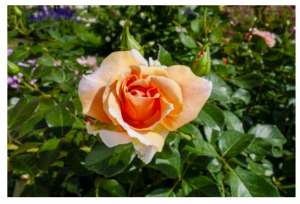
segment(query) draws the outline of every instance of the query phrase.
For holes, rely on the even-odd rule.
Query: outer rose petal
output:
[[[123,120],[119,102],[118,103],[117,97],[115,91],[109,95],[108,103],[109,107],[108,110],[111,116],[115,118],[120,125],[127,131],[128,135],[132,138],[137,138],[142,144],[147,145],[147,146],[152,145],[157,147],[158,151],[161,151],[164,144],[164,137],[157,133],[150,131],[137,131],[133,129]]]
[[[212,82],[208,81],[193,74],[189,67],[178,65],[169,67],[166,69],[169,75],[169,78],[177,82],[181,88],[183,99],[183,108],[182,112],[178,113],[177,117],[173,117],[167,116],[162,120],[162,124],[169,130],[172,131],[191,121],[196,118],[199,112],[205,103],[208,99],[211,93],[212,87]]]
[[[91,116],[102,122],[110,122],[109,118],[106,115],[102,107],[103,102],[102,101],[103,90],[99,91],[101,89],[105,86],[111,77],[116,74],[119,74],[125,71],[130,71],[130,66],[135,65],[148,66],[147,62],[141,55],[137,50],[133,50],[131,51],[115,52],[109,55],[108,57],[104,59],[99,69],[87,76],[83,76],[83,77],[79,84],[79,88],[78,92],[83,108],[83,113]]]
[[[133,144],[135,149],[138,154],[138,156],[143,162],[147,164],[150,163],[153,157],[158,150],[160,152],[162,149],[159,150],[157,146],[151,145],[145,145],[135,138],[131,138]],[[166,138],[169,132],[164,126],[160,124],[154,130],[157,134],[161,135],[164,139]]]
[[[130,138],[126,132],[121,132],[110,130],[99,130],[95,129],[93,125],[90,124],[90,122],[87,122],[86,125],[87,130],[89,134],[93,134],[95,136],[99,133],[100,136],[102,140],[108,147],[113,147],[122,144],[126,144],[130,142],[131,142]]]
[[[150,163],[152,159],[157,151],[157,147],[153,146],[146,146],[139,142],[139,140],[135,139],[136,140],[132,140],[132,142],[137,153],[139,158],[146,164]]]

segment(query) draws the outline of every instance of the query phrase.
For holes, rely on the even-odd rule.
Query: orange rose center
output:
[[[121,86],[121,95],[122,101],[121,105],[123,116],[124,121],[133,127],[138,128],[144,128],[148,127],[152,125],[159,120],[161,115],[160,98],[160,94],[157,87],[152,87],[147,84],[144,79],[140,79],[137,75],[133,74],[126,78],[123,82]]]

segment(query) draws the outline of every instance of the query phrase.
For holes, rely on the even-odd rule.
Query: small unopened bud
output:
[[[13,75],[17,74],[18,72],[19,74],[19,66],[15,64],[8,60],[8,67],[7,65],[8,70],[8,74]]]
[[[124,26],[123,32],[121,38],[121,50],[124,51],[125,51],[129,50],[134,49],[138,50],[142,55],[144,55],[144,51],[142,46],[138,43],[130,33],[129,29],[130,23],[130,22],[131,21],[127,20]]]
[[[14,13],[18,16],[22,16],[22,12],[18,6],[13,6]]]
[[[210,47],[206,46],[206,49],[201,51],[198,55],[194,58],[192,66],[192,71],[198,76],[203,76],[209,73],[211,68],[210,59],[210,53],[209,48]]]
[[[224,9],[225,5],[219,5],[219,10],[222,11]]]

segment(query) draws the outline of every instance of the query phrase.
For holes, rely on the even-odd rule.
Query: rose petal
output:
[[[108,147],[113,147],[122,144],[126,144],[132,141],[126,132],[117,132],[106,130],[100,130],[99,133],[102,140]]]
[[[115,118],[120,125],[125,129],[130,137],[136,138],[142,143],[146,145],[153,145],[157,147],[158,151],[161,151],[162,148],[164,143],[164,138],[160,135],[157,133],[149,131],[141,132],[143,131],[137,131],[135,130],[123,120],[119,102],[118,103],[117,97],[115,91],[110,94],[108,101],[109,108],[108,109],[111,116]]]
[[[126,51],[124,52],[115,52],[111,54],[106,58],[103,61],[99,69],[87,76],[83,76],[83,77],[79,84],[79,88],[78,92],[83,108],[83,113],[91,116],[102,122],[110,122],[110,119],[107,117],[105,112],[102,107],[103,102],[102,98],[103,94],[103,90],[107,83],[113,75],[118,74],[127,70],[130,71],[130,65],[147,65],[147,61],[138,53],[134,51]]]
[[[142,144],[136,139],[132,141],[132,142],[137,153],[139,158],[146,164],[150,163],[154,156],[157,151],[157,148],[154,146],[146,146]]]
[[[99,134],[102,140],[108,147],[113,147],[122,144],[126,144],[130,142],[131,142],[130,138],[126,132],[120,132],[108,130],[96,130],[98,129],[94,127],[96,126],[91,125],[90,122],[87,122],[86,125],[87,130],[89,134],[92,134],[96,136],[99,132]]]
[[[89,75],[87,76],[83,76],[79,84],[79,89],[78,91],[79,97],[81,101],[83,109],[83,114],[89,115],[89,116],[93,117],[102,122],[111,122],[111,121],[106,114],[103,109],[103,106],[102,97],[106,83],[107,82],[105,82],[101,80],[97,80],[93,75]]]
[[[185,124],[191,121],[196,118],[199,112],[205,103],[208,99],[211,93],[212,87],[212,83],[205,79],[198,77],[192,73],[189,67],[178,65],[169,67],[166,69],[169,75],[169,78],[175,80],[181,88],[183,99],[183,110],[175,117],[166,116],[162,121],[162,123],[165,127],[171,131],[175,130]]]

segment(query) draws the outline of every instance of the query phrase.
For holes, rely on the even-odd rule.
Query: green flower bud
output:
[[[207,45],[204,51],[203,49],[193,60],[192,65],[192,71],[198,76],[202,76],[207,75],[210,71],[211,67],[210,58],[210,53],[208,45]]]
[[[10,61],[8,59],[8,67],[7,65],[8,69],[8,74],[13,75],[17,74],[18,72],[19,74],[19,66],[18,66]]]
[[[22,16],[22,12],[19,8],[18,6],[13,6],[14,13],[18,16]]]
[[[129,50],[134,49],[138,50],[142,55],[144,55],[144,51],[142,46],[138,43],[130,33],[129,30],[130,22],[131,21],[127,20],[124,26],[123,32],[121,38],[121,51],[125,51]]]

